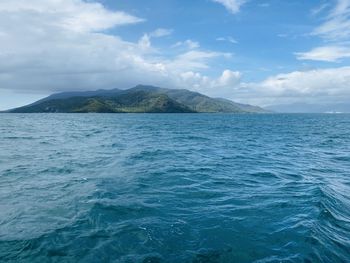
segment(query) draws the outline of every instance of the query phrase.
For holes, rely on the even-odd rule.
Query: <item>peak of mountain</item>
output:
[[[66,92],[54,94],[29,105],[11,110],[8,112],[21,113],[39,113],[46,112],[69,113],[86,113],[90,112],[103,113],[157,113],[186,113],[202,112],[213,113],[217,112],[236,113],[261,113],[268,112],[260,107],[236,103],[229,100],[212,98],[199,93],[183,89],[169,89],[151,86],[139,85],[133,88],[125,90],[118,89],[77,92]]]
[[[36,103],[45,101],[50,100],[59,99],[63,99],[75,97],[94,97],[101,96],[105,97],[108,96],[112,96],[122,91],[123,90],[117,89],[108,90],[102,89],[98,89],[100,90],[93,91],[89,91],[71,92],[65,92],[53,94],[47,97],[36,102]]]

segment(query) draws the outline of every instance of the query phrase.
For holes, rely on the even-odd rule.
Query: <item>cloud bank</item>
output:
[[[209,68],[210,61],[220,58],[225,59],[231,55],[224,53],[200,49],[200,44],[188,39],[177,44],[184,47],[171,56],[165,56],[163,51],[158,49],[152,45],[152,39],[172,35],[172,29],[159,28],[140,37],[139,41],[135,42],[126,41],[115,35],[107,34],[106,30],[122,26],[133,26],[146,20],[124,12],[107,10],[102,4],[75,0],[13,0],[0,3],[0,89],[8,89],[26,93],[31,92],[48,93],[69,90],[83,90],[103,88],[127,88],[140,83],[158,85],[175,88],[180,87],[199,89],[200,85],[182,76]],[[215,77],[207,83],[215,83]]]
[[[298,59],[301,60],[310,60],[319,61],[336,62],[343,58],[349,58],[350,56],[350,47],[342,46],[321,46],[323,47],[318,47],[311,50],[312,51],[304,52],[299,52],[295,53]]]
[[[241,84],[245,89],[240,89],[241,94],[239,95],[241,98],[246,97],[246,101],[253,102],[257,102],[263,105],[267,105],[289,103],[297,102],[320,103],[346,102],[347,103],[350,97],[350,90],[349,86],[350,80],[350,67],[341,67],[339,68],[335,68],[317,69],[305,71],[296,71],[272,76],[261,82],[257,83],[245,83]],[[254,97],[250,95],[254,93]]]

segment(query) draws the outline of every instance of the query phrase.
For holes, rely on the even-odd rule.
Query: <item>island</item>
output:
[[[212,98],[202,94],[184,89],[169,89],[143,85],[139,85],[135,87],[125,90],[119,89],[78,92],[66,92],[54,94],[29,105],[13,109],[6,111],[9,113],[267,113],[269,111],[257,106],[237,103],[227,99],[217,98]]]

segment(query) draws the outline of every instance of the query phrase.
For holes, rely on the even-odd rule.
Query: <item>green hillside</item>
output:
[[[229,113],[256,113],[267,112],[263,109],[255,106],[239,104],[228,100],[211,98],[202,94],[182,89],[165,89],[156,87],[139,85],[131,89],[125,90],[101,90],[89,92],[75,92],[54,94],[48,97],[29,105],[11,110],[8,112],[17,113],[97,113],[191,113],[195,112],[206,113],[224,112]]]

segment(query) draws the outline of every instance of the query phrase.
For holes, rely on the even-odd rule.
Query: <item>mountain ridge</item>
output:
[[[170,89],[143,85],[139,85],[126,90],[118,89],[75,92],[66,92],[53,94],[47,97],[25,106],[9,110],[9,113],[91,113],[187,113],[214,113],[218,112],[227,113],[267,113],[268,111],[257,106],[237,103],[226,99],[214,98],[195,92],[184,89]]]

